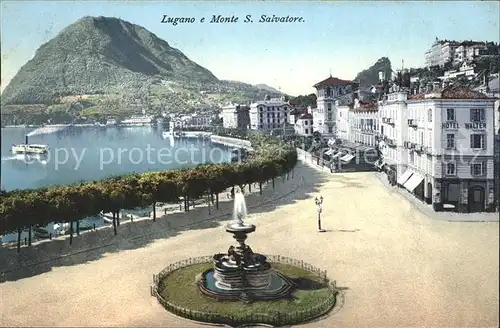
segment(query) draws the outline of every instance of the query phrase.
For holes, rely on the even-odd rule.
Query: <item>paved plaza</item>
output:
[[[265,254],[278,254],[302,260],[326,270],[341,290],[339,306],[325,319],[304,325],[312,327],[499,327],[499,222],[450,222],[431,219],[420,212],[400,194],[391,192],[383,186],[374,173],[355,173],[335,174],[323,173],[306,166],[300,166],[289,182],[276,184],[284,194],[291,189],[292,180],[303,181],[301,188],[273,203],[249,210],[251,216],[246,220],[258,226],[256,232],[250,235],[247,241],[254,251]],[[150,294],[152,275],[160,271],[170,263],[185,258],[225,251],[234,240],[221,227],[228,221],[219,221],[217,225],[202,225],[155,239],[144,245],[106,253],[94,260],[71,265],[71,259],[60,265],[54,265],[51,271],[0,284],[0,326],[100,326],[199,327],[203,326],[174,316],[165,311]],[[324,196],[323,227],[327,232],[317,234],[316,213],[313,198],[320,195]],[[195,219],[188,217],[200,212],[186,213],[186,220]]]

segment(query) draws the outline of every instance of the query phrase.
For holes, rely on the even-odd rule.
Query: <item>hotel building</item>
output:
[[[442,91],[409,96],[404,92],[395,92],[388,94],[386,99],[381,103],[380,118],[380,147],[387,172],[390,178],[420,199],[432,205],[435,210],[446,210],[462,212],[494,211],[494,129],[493,125],[494,109],[494,100],[483,94],[462,88],[447,88]]]
[[[249,113],[250,119],[250,129],[266,132],[270,132],[276,130],[285,130],[290,129],[289,124],[289,115],[292,110],[292,106],[286,101],[284,97],[276,98],[271,98],[266,95],[265,100],[256,102],[251,104]]]
[[[314,85],[317,91],[317,108],[312,110],[314,130],[326,137],[335,137],[337,134],[336,117],[337,119],[337,106],[348,104],[353,102],[353,92],[358,84],[351,81],[345,80],[330,76],[326,79]]]
[[[349,125],[348,132],[348,140],[351,142],[374,147],[376,144],[376,135],[378,132],[379,119],[377,102],[373,101],[361,101],[355,98],[354,104],[348,111],[349,118],[348,119]],[[343,117],[339,117],[339,123],[344,123],[340,120]]]
[[[251,107],[237,104],[229,104],[229,105],[222,107],[222,113],[223,126],[224,128],[239,129],[245,129],[249,128],[250,124],[250,117],[249,113]]]

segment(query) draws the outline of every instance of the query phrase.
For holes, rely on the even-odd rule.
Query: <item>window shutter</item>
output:
[[[471,122],[474,121],[474,110],[472,109],[470,109],[470,120]]]
[[[474,165],[472,162],[470,165],[470,173],[472,177],[474,174]]]
[[[471,135],[470,138],[470,148],[474,148],[474,135]]]
[[[481,121],[485,121],[485,110],[483,107],[481,110],[480,108],[481,117]]]
[[[486,141],[486,137],[485,135],[481,135],[481,148],[484,149],[486,148],[486,144],[485,146]]]

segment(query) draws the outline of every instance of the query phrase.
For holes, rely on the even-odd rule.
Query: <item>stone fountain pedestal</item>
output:
[[[255,225],[240,223],[232,223],[226,226],[226,231],[233,234],[233,238],[239,243],[237,247],[231,246],[227,254],[218,254],[214,255],[214,271],[215,284],[218,288],[236,290],[253,289],[268,288],[271,283],[271,267],[264,255],[254,253],[250,247],[244,243],[247,238],[247,234],[254,232],[256,229]]]
[[[216,254],[213,256],[214,268],[206,270],[203,274],[198,284],[200,291],[206,295],[223,300],[238,300],[248,302],[254,300],[271,300],[285,297],[291,293],[295,286],[294,282],[287,277],[272,269],[265,256],[254,252],[245,242],[248,234],[253,232],[257,229],[255,225],[244,223],[243,219],[246,215],[246,207],[244,199],[241,193],[239,199],[235,197],[235,207],[234,214],[235,220],[226,226],[226,232],[231,233],[238,244],[237,246],[230,246],[226,254]]]

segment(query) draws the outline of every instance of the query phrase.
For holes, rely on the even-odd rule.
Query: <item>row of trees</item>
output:
[[[257,136],[253,135],[251,139],[255,152],[242,163],[200,165],[193,168],[188,168],[158,172],[151,172],[113,177],[101,181],[83,182],[78,184],[53,186],[48,188],[7,191],[0,191],[0,234],[18,232],[18,249],[20,245],[20,237],[23,230],[39,226],[43,227],[52,222],[70,222],[70,244],[73,236],[73,223],[77,224],[77,234],[79,220],[97,215],[101,212],[113,214],[113,226],[119,225],[119,212],[124,209],[153,206],[153,222],[155,218],[155,203],[175,203],[183,199],[188,210],[190,201],[205,197],[218,205],[218,194],[231,187],[238,186],[244,189],[247,184],[258,183],[261,187],[263,182],[271,180],[288,172],[294,167],[297,161],[297,155],[294,148],[282,142],[261,135]]]

